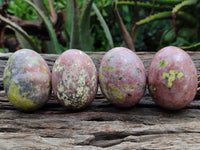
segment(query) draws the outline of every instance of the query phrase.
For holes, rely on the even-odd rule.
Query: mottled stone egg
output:
[[[69,109],[76,110],[84,108],[90,104],[93,100],[95,97],[97,90],[97,73],[96,68],[91,58],[85,53],[79,50],[74,49],[70,49],[62,53],[57,59],[53,67],[52,74],[52,85],[54,94],[58,101],[60,103],[64,106]]]
[[[138,56],[132,51],[126,48],[121,47],[117,47],[112,49],[105,54],[101,62],[99,72],[99,80],[101,89],[106,98],[113,104],[120,107],[130,107],[134,105],[139,102],[139,101],[142,97],[145,91],[146,81],[146,75],[144,66],[142,62]]]
[[[44,60],[39,54],[32,50],[26,49],[22,49],[17,51],[9,58],[9,59],[6,65],[4,72],[3,78],[4,88],[10,102],[17,108],[21,110],[28,111],[32,111],[37,109],[43,106],[48,100],[49,95],[51,90],[51,74],[47,64]]]
[[[191,58],[186,52],[179,48],[174,46],[169,46],[162,49],[156,53],[149,67],[148,76],[148,85],[150,93],[156,103],[162,107],[172,110],[180,109],[184,107],[190,103],[193,99],[196,93],[198,84],[197,73],[195,66]]]

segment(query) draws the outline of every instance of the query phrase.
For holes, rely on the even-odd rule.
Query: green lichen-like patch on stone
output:
[[[133,86],[130,87],[130,90],[133,91],[135,89],[136,85],[134,83]]]
[[[55,62],[56,68],[55,66],[54,71],[57,72],[58,71],[59,73],[62,69],[63,71],[63,66],[60,65],[60,60],[58,60]]]
[[[126,90],[127,86],[128,85],[122,85],[122,89],[125,90]]]
[[[181,71],[179,74],[178,72],[177,78],[180,79],[184,77],[184,75]]]
[[[114,94],[112,95],[119,95],[119,89],[114,89],[112,93]]]
[[[3,81],[5,89],[6,88],[8,87],[10,83],[11,73],[8,69],[8,67],[5,67],[3,78],[4,80]]]
[[[110,86],[112,89],[116,87],[115,86],[114,84],[110,84]]]
[[[181,72],[176,71],[178,70],[169,70],[169,73],[164,72],[162,76],[163,79],[167,79],[168,80],[167,85],[168,88],[171,88],[173,84],[173,83],[176,79],[176,78],[180,79],[184,77],[184,74]]]
[[[116,98],[117,98],[119,103],[123,103],[125,96],[123,93],[121,93],[120,89],[114,88],[116,89],[112,89],[111,92],[112,96]]]
[[[90,101],[90,90],[91,90],[87,84],[88,74],[84,69],[76,68],[72,65],[73,66],[69,67],[69,70],[71,70],[75,68],[76,69],[74,72],[78,72],[77,70],[79,70],[79,74],[80,75],[73,78],[73,73],[67,71],[62,74],[65,74],[67,78],[67,82],[63,83],[64,82],[59,82],[57,86],[58,91],[57,93],[57,97],[61,100],[62,100],[65,106],[67,107],[71,107],[74,109],[79,109],[85,106],[86,103],[89,99]],[[96,81],[95,73],[94,73],[90,81],[90,85],[93,86],[95,85]],[[73,81],[76,80],[76,82]],[[77,92],[74,92],[75,91]]]
[[[110,56],[109,59],[115,58],[114,57],[114,56]]]
[[[152,91],[156,91],[156,87],[152,86],[154,85],[149,85],[149,89]]]
[[[105,72],[103,71],[108,70],[109,72],[115,69],[113,66],[102,66],[102,71]]]
[[[109,62],[110,60],[111,62],[112,57],[113,58],[115,57],[112,55],[107,58]]]
[[[142,72],[140,68],[136,68],[137,73],[141,73]]]
[[[43,68],[44,72],[43,70],[44,74],[47,74],[47,69],[45,65],[43,65]]]
[[[108,66],[110,67],[107,67],[108,72],[109,71],[114,70],[114,67],[112,66]]]
[[[164,72],[162,76],[163,79],[169,78],[169,74]]]
[[[33,65],[40,65],[38,59],[34,57],[26,56],[25,58],[30,61]]]
[[[11,103],[15,106],[24,110],[35,109],[37,106],[37,104],[32,101],[34,100],[32,100],[28,98],[27,99],[27,95],[30,93],[24,92],[25,93],[20,93],[20,85],[17,86],[15,83],[15,81],[12,81],[9,88],[8,93],[8,98]]]
[[[102,77],[102,74],[99,74],[99,78],[102,79],[103,75]]]
[[[178,71],[176,70],[170,70],[169,73],[172,74],[178,74]]]
[[[162,60],[160,61],[158,66],[164,68],[168,65],[168,62],[166,60]]]

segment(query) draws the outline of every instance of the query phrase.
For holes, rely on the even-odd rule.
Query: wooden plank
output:
[[[115,107],[108,103],[106,99],[102,98],[95,99],[93,103],[86,109],[80,112],[70,112],[66,109],[60,106],[53,98],[41,109],[33,113],[24,113],[16,110],[7,100],[3,92],[1,92],[0,101],[0,149],[21,149],[22,147],[25,149],[29,148],[36,149],[86,149],[125,149],[127,146],[131,149],[151,149],[156,148],[169,149],[188,148],[190,149],[199,147],[200,141],[200,109],[200,101],[194,101],[187,108],[174,112],[164,110],[156,106],[148,95],[144,97],[139,104],[134,107],[127,109],[120,109]]]
[[[17,150],[26,149],[30,150],[41,149],[65,150],[66,149],[95,149],[118,150],[127,149],[200,149],[200,102],[198,98],[185,108],[178,111],[167,111],[157,106],[147,92],[140,102],[140,103],[131,108],[126,109],[122,109],[112,106],[99,92],[92,104],[84,110],[77,112],[72,112],[60,106],[52,95],[48,103],[42,108],[32,113],[26,113],[16,110],[10,103],[5,95],[5,93],[1,88],[0,93],[0,149],[13,149]],[[147,70],[154,53],[137,53],[144,63]],[[2,83],[2,71],[10,54],[0,54],[0,79]],[[189,52],[199,72],[200,66],[200,52]],[[104,53],[88,53],[92,58],[98,68],[101,59]],[[51,68],[58,55],[43,55],[43,56]]]
[[[0,53],[0,90],[3,90],[3,73],[6,63],[8,59],[12,54],[13,53],[9,53],[3,54],[5,53]],[[137,52],[136,54],[140,57],[145,67],[146,71],[147,72],[148,72],[148,68],[152,59],[155,54],[154,52]],[[98,71],[100,64],[100,63],[105,52],[87,52],[87,53],[92,59]],[[197,69],[198,74],[200,74],[200,52],[188,52],[188,53],[191,57],[194,62],[195,65]],[[50,69],[52,70],[52,68],[56,59],[57,59],[58,55],[52,54],[42,54],[42,56],[46,61]],[[200,92],[198,92],[197,95],[198,96],[200,97]]]

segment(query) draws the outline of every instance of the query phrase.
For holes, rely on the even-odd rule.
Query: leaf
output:
[[[71,38],[70,45],[70,49],[81,49],[80,36],[80,29],[79,18],[80,20],[79,14],[79,10],[77,2],[77,0],[73,0],[73,18],[71,32]]]
[[[51,16],[54,22],[58,21],[57,20],[57,15],[53,6],[52,1],[53,0],[49,0],[49,4],[51,13]]]
[[[15,23],[6,18],[1,15],[0,16],[0,20],[8,25],[13,29],[14,29],[15,32],[17,37],[19,37],[19,39],[18,39],[23,48],[29,48],[34,50],[40,53],[41,52],[30,38],[28,34],[19,26]]]
[[[82,17],[88,5],[88,1],[90,0],[82,0],[81,4],[82,3],[81,7],[79,4],[79,8],[82,8],[78,10],[80,10],[80,14]],[[79,2],[80,2],[80,1],[79,0]]]
[[[199,50],[200,50],[200,42],[193,44],[189,46],[187,46],[179,47],[185,50],[191,50],[189,51],[194,50],[192,51],[196,50],[194,51]]]
[[[135,46],[134,48],[133,40],[130,35],[126,28],[122,19],[117,9],[116,4],[114,1],[114,10],[117,20],[117,21],[119,25],[120,30],[123,37],[125,44],[126,42],[127,48],[128,48],[134,51],[135,51]]]
[[[10,51],[8,49],[4,49],[0,48],[0,53],[8,53]]]
[[[104,19],[99,10],[95,4],[96,3],[93,3],[92,7],[94,10],[98,18],[98,20],[99,20],[101,25],[103,29],[105,34],[108,41],[108,43],[110,48],[114,47],[113,40],[109,29]]]
[[[3,5],[3,0],[0,0],[0,7],[4,6]]]
[[[155,3],[160,4],[165,4],[163,5],[172,4],[177,4],[183,1],[186,1],[184,0],[155,0]],[[144,0],[148,2],[152,2],[154,0]]]
[[[43,12],[44,11],[42,11],[34,4],[28,0],[23,0],[26,2],[30,5],[36,10],[38,14],[42,19],[48,31],[51,41],[53,45],[54,51],[54,53],[60,54],[62,52],[59,45],[56,35],[56,34],[53,27],[51,23],[48,19]]]
[[[157,13],[156,14],[149,16],[141,20],[136,23],[138,26],[141,25],[148,23],[152,21],[161,19],[172,18],[172,14],[171,11],[167,11],[163,12]]]
[[[147,17],[137,22],[136,25],[138,26],[151,22],[156,20],[167,19],[171,19],[172,17],[172,12],[170,11],[166,11],[158,13],[157,13],[153,15]],[[197,20],[191,15],[187,13],[180,11],[178,12],[177,13],[177,19],[180,19],[185,21],[187,25],[188,24],[192,26],[195,26],[197,22]]]
[[[65,25],[65,31],[66,31],[68,35],[67,36],[71,35],[72,23],[73,18],[73,14],[74,8],[72,0],[66,0],[67,3],[66,10]]]
[[[135,6],[134,4],[134,9],[133,13],[135,14],[132,19],[132,21],[134,24],[138,21],[140,20],[140,16],[139,13],[140,9],[139,9],[137,0],[134,0]],[[134,29],[132,30],[131,31],[131,37],[133,41],[133,45],[136,40],[139,32],[139,28],[135,28],[135,30],[133,26],[132,29]],[[152,9],[153,11],[154,6],[152,6],[151,11],[152,13]],[[134,32],[133,34],[133,30],[134,30]]]
[[[23,37],[23,35],[18,32],[19,31],[14,30],[15,32],[15,36],[16,34],[17,39],[19,42],[22,48],[34,49],[30,46],[30,45],[28,41]]]
[[[83,15],[80,28],[81,32],[81,46],[82,50],[88,51],[92,51],[94,49],[93,46],[93,39],[91,35],[90,24],[90,14],[92,6],[92,4],[94,0],[90,0],[83,14]]]
[[[147,8],[148,9],[152,9],[153,6],[155,10],[161,10],[159,11],[167,10],[171,10],[171,8],[170,7],[165,5],[166,6],[156,5],[158,4],[153,5],[150,3],[141,2],[137,2],[138,7]],[[137,4],[133,1],[119,1],[115,3],[117,3],[117,5],[135,5]]]
[[[49,13],[46,7],[45,8],[45,4],[43,0],[42,1],[40,0],[33,0],[33,2],[39,9],[43,11],[43,12],[47,17],[49,14]],[[40,18],[40,21],[42,21],[42,18]]]
[[[172,12],[175,13],[179,11],[182,7],[196,4],[198,0],[187,0],[183,1],[183,2],[178,4],[173,8]]]

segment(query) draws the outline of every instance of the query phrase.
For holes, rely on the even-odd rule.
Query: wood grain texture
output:
[[[189,105],[184,109],[177,111],[167,111],[157,106],[152,100],[147,91],[145,95],[142,99],[139,104],[131,108],[125,109],[121,109],[113,106],[104,98],[100,91],[98,92],[94,101],[88,108],[78,112],[71,112],[59,105],[52,95],[52,96],[48,103],[42,108],[32,113],[26,113],[16,110],[10,103],[5,95],[2,82],[3,80],[3,72],[7,59],[11,54],[0,54],[0,137],[0,149],[7,150],[13,149],[18,150],[33,150],[37,149],[48,150],[67,150],[73,149],[77,150],[81,149],[86,150],[90,149],[99,150],[103,149],[109,150],[140,149],[200,149],[200,102],[198,97]],[[144,63],[146,69],[147,69],[154,54],[155,53],[137,53]],[[189,52],[197,68],[199,75],[200,73],[200,52]],[[104,53],[88,53],[92,58],[95,64],[98,68]],[[52,67],[58,55],[42,55],[45,59],[50,67]]]

